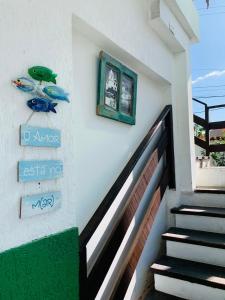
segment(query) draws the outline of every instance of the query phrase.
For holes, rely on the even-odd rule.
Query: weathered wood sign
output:
[[[62,177],[63,173],[63,165],[62,161],[58,160],[29,160],[25,161],[20,161],[18,165],[18,172],[19,182],[27,182],[34,181],[49,180],[56,179]]]
[[[61,146],[61,134],[60,130],[48,128],[36,127],[31,126],[27,125],[23,124],[25,125],[21,125],[20,130],[20,144],[23,146],[45,147],[51,147],[56,148]]]
[[[20,218],[25,218],[47,213],[57,210],[61,205],[61,201],[62,195],[61,197],[61,192],[49,192],[47,193],[37,194],[35,195],[25,196],[21,198],[20,209]]]

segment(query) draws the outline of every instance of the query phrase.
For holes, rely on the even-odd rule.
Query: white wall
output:
[[[1,40],[0,74],[1,100],[0,104],[1,112],[0,124],[2,129],[0,154],[2,158],[0,175],[2,180],[0,209],[1,207],[0,224],[4,229],[0,247],[0,251],[71,226],[83,227],[110,187],[141,139],[169,99],[163,99],[163,92],[171,77],[172,56],[170,52],[149,26],[147,20],[147,3],[143,1],[116,1],[107,3],[100,1],[87,1],[84,6],[82,1],[68,1],[66,6],[60,1],[47,0],[44,6],[35,0],[5,1],[0,2],[1,24],[0,28]],[[26,107],[25,101],[30,98],[11,86],[10,81],[18,76],[26,74],[27,68],[33,65],[46,65],[58,73],[58,83],[71,93],[71,103],[58,104],[58,114],[35,114],[28,124],[55,127],[62,130],[62,147],[57,150],[24,148],[19,145],[19,126],[29,118],[31,111]],[[139,73],[137,111],[137,126],[131,126],[95,116],[97,57],[105,42],[107,50],[123,58],[126,63]],[[50,159],[55,157],[64,161],[64,178],[57,181],[42,182],[40,186],[36,183],[21,184],[17,182],[17,164],[19,160],[37,158]],[[61,209],[53,214],[21,221],[18,218],[19,202],[21,196],[60,188],[63,194],[63,204]],[[101,31],[103,36],[108,35],[99,48],[94,42],[86,39],[72,30],[72,16],[73,12],[96,27],[94,31]],[[115,18],[108,18],[108,11],[114,12]],[[102,14],[99,13],[100,5]]]
[[[107,2],[102,0],[86,1],[84,6],[82,1],[68,1],[66,6],[60,1],[47,0],[44,7],[38,2],[33,0],[9,1],[4,0],[0,4],[2,19],[0,28],[1,38],[1,100],[1,126],[2,130],[1,143],[1,156],[5,158],[2,162],[1,173],[4,183],[1,192],[1,210],[3,215],[0,222],[5,225],[5,235],[14,227],[16,238],[6,238],[2,245],[3,249],[72,225],[78,225],[82,228],[109,188],[147,130],[165,104],[171,102],[171,97],[166,97],[169,83],[173,82],[172,66],[174,61],[172,53],[152,29],[148,22],[149,2],[132,0]],[[57,150],[22,148],[18,143],[20,125],[28,119],[30,111],[25,104],[25,99],[30,98],[15,90],[10,84],[10,80],[26,73],[27,68],[33,64],[47,65],[59,74],[58,82],[71,93],[71,104],[61,104],[57,115],[49,114],[45,116],[36,114],[31,120],[30,124],[57,127],[62,130],[63,140],[62,148]],[[131,126],[95,116],[97,59],[100,48],[104,50],[104,45],[106,50],[138,72],[137,125]],[[38,184],[18,184],[16,176],[16,165],[20,159],[31,159],[36,157],[47,158],[62,158],[65,166],[65,177],[57,182],[47,182],[41,183],[41,189],[45,190],[61,185],[64,200],[62,209],[54,214],[25,221],[18,220],[18,204],[20,196],[40,191]],[[76,23],[78,19],[85,23],[96,33],[91,41],[89,31]],[[80,205],[81,202],[88,205],[88,215],[84,206]],[[41,221],[44,225],[40,228],[35,225]],[[108,17],[109,11],[114,18]],[[75,19],[72,20],[72,14],[76,15]]]
[[[175,60],[173,71],[174,71],[174,81],[177,84],[172,85],[172,93],[173,101],[172,99],[173,110],[174,132],[175,155],[176,171],[176,176],[177,190],[182,191],[190,191],[194,189],[195,185],[195,155],[194,138],[192,105],[191,80],[190,68],[189,66],[190,62],[188,56],[189,52],[187,48],[186,52],[179,53],[174,56]]]
[[[199,20],[198,13],[195,6],[194,1],[174,0],[166,0],[169,6],[172,3],[172,5],[176,6],[176,4],[179,8],[181,10],[179,19],[182,24],[183,27],[185,27],[185,25],[189,27],[189,30],[186,31],[190,38],[192,42],[197,42],[199,39],[200,31],[199,24]],[[172,2],[175,2],[174,5]],[[185,16],[185,18],[182,17]],[[193,36],[190,35],[192,34]]]
[[[98,58],[100,50],[105,48],[99,48],[94,42],[86,38],[80,33],[74,30],[73,35],[73,59],[75,90],[74,95],[77,102],[76,107],[76,112],[74,120],[74,130],[75,138],[77,142],[75,147],[76,167],[74,174],[76,177],[76,206],[78,221],[80,228],[84,226],[93,214],[96,208],[101,202],[106,194],[141,141],[164,106],[168,102],[164,97],[163,88],[142,74],[138,72],[138,82],[136,116],[136,126],[132,126],[101,117],[96,116],[95,109],[96,105]]]
[[[111,48],[114,43],[119,47],[121,51],[117,51],[117,55],[126,59],[127,53],[133,56],[131,62],[132,63],[137,60],[136,64],[143,64],[149,73],[154,73],[157,78],[161,77],[163,81],[171,82],[172,76],[172,61],[173,57],[170,51],[159,37],[149,25],[149,20],[150,0],[116,0],[112,1],[96,0],[86,0],[84,5],[83,0],[70,0],[71,6],[73,9],[75,15],[94,29],[107,37],[111,42]]]
[[[199,187],[203,187],[220,188],[224,189],[225,187],[225,167],[206,167],[204,168],[196,167],[196,186]]]
[[[74,226],[76,222],[76,212],[74,200],[76,192],[74,173],[75,165],[74,155],[75,139],[72,129],[73,112],[76,108],[76,100],[73,95],[72,60],[72,30],[71,17],[66,8],[62,11],[58,8],[62,6],[62,1],[45,1],[44,5],[38,1],[0,1],[0,34],[1,38],[0,47],[0,79],[1,98],[0,105],[0,126],[1,134],[0,155],[1,159],[0,178],[0,226],[1,230],[0,251],[4,250],[63,229]],[[30,121],[31,125],[55,127],[62,130],[62,146],[59,150],[47,149],[34,149],[30,147],[24,148],[19,145],[19,128],[21,124],[25,123],[31,114],[31,110],[26,106],[25,102],[30,96],[16,90],[11,84],[11,80],[25,74],[28,67],[33,65],[44,65],[48,66],[57,72],[59,84],[71,93],[71,104],[58,104],[58,114],[35,114]],[[41,182],[40,186],[36,183],[17,183],[17,164],[19,160],[37,158],[50,159],[55,158],[63,160],[65,177],[57,181]],[[19,202],[21,196],[33,194],[48,190],[58,190],[62,191],[63,197],[62,208],[54,213],[25,220],[19,220]]]

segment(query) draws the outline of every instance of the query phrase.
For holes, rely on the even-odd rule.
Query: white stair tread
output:
[[[187,281],[225,290],[225,268],[191,261],[182,259],[175,258],[167,256],[163,256],[155,263],[151,267],[151,269],[154,273]]]
[[[184,243],[186,243],[216,248],[225,249],[225,234],[221,234],[203,231],[187,229],[183,228],[178,228],[172,227],[165,233],[162,236],[163,239],[166,240]]]
[[[171,209],[171,213],[177,214],[194,215],[211,217],[224,218],[225,218],[225,208],[213,207],[196,206],[182,205],[178,207],[176,207]]]

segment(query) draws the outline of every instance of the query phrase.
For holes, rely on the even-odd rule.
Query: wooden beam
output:
[[[158,187],[155,191],[145,214],[142,222],[138,231],[128,254],[127,253],[126,262],[123,267],[120,275],[118,274],[117,286],[113,294],[109,300],[120,300],[124,299],[126,292],[141,255],[155,219],[157,213],[167,185],[169,181],[169,169],[166,169]]]
[[[209,129],[224,129],[225,127],[225,121],[219,121],[217,122],[210,122],[209,125]]]
[[[214,145],[210,145],[209,148],[210,152],[225,152],[225,144],[218,144]]]
[[[156,148],[152,154],[140,176],[131,193],[126,203],[126,207],[120,219],[117,224],[114,225],[115,229],[113,230],[95,263],[95,264],[89,275],[87,280],[88,292],[94,299],[99,289],[110,266],[120,246],[129,226],[132,219],[135,214],[138,207],[146,189],[158,165],[158,162],[165,152],[166,147],[168,142],[167,134],[164,134],[159,144]]]
[[[204,149],[207,150],[209,147],[206,142],[207,141],[204,141],[200,139],[197,137],[195,137],[195,144]]]
[[[198,124],[199,125],[206,129],[208,128],[208,124],[206,120],[196,115],[193,115],[193,119],[194,123]]]

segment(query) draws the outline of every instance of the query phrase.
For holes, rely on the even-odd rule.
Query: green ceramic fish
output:
[[[52,70],[46,67],[40,66],[36,66],[29,68],[28,71],[29,74],[32,78],[37,80],[41,82],[41,81],[52,82],[56,84],[56,80],[57,74],[54,74]]]

